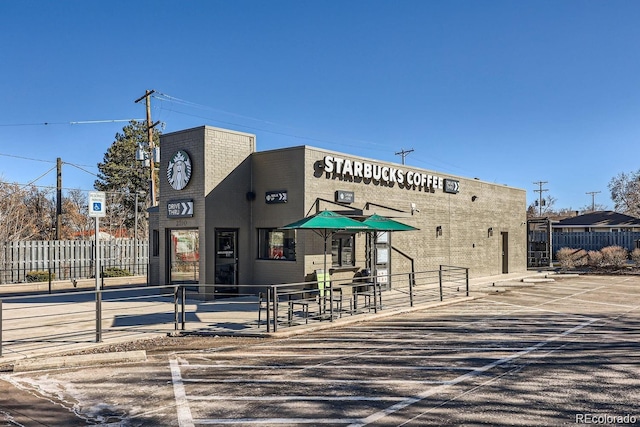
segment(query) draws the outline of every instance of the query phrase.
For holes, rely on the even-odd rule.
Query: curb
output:
[[[101,353],[82,355],[52,357],[32,358],[16,361],[13,368],[13,372],[25,372],[38,370],[75,367],[96,365],[120,362],[138,362],[147,360],[146,351],[142,350],[134,351]]]

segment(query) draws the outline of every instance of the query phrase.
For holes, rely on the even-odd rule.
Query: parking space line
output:
[[[441,384],[447,384],[451,381],[422,380],[392,379],[346,379],[324,378],[295,378],[296,384],[356,384],[391,385],[396,384],[400,385]],[[292,380],[289,378],[267,379],[228,378],[223,379],[185,379],[183,383],[206,384],[290,384]]]
[[[250,424],[275,425],[283,424],[288,425],[311,424],[311,425],[330,424],[350,424],[358,420],[357,419],[351,418],[339,418],[337,419],[321,418],[241,418],[236,419],[198,419],[194,420],[197,424],[212,425]]]
[[[581,302],[592,304],[602,305],[616,307],[629,308],[633,308],[638,306],[623,304],[609,303],[605,302],[595,301],[584,300],[579,298],[577,298],[574,300]]]
[[[176,404],[178,423],[180,427],[195,427],[187,398],[179,364],[176,359],[170,359],[170,367],[173,387]]]
[[[556,341],[577,331],[586,327],[600,319],[593,318],[569,329],[558,335],[553,336],[530,347],[524,350],[509,356],[494,361],[474,370],[474,371],[464,374],[444,384],[428,389],[414,397],[408,398],[383,410],[377,412],[355,423],[350,424],[349,427],[361,427],[381,419],[398,411],[423,400],[435,394],[443,392],[450,387],[479,375],[503,364],[519,358],[539,349],[548,344]]]
[[[406,398],[406,396],[383,396],[379,397],[369,396],[329,396],[325,395],[313,396],[302,395],[298,396],[287,395],[283,396],[241,396],[219,395],[213,396],[194,396],[187,398],[191,401],[247,401],[251,402],[256,401],[261,402],[266,401],[271,402],[310,401],[319,401],[324,402],[328,401],[347,402],[365,402],[369,401],[373,402],[382,401],[400,401]]]
[[[269,366],[259,365],[224,365],[220,364],[216,365],[198,365],[190,364],[188,369],[207,369],[216,368],[225,370],[230,369],[285,370],[295,369],[298,366],[286,365]],[[419,371],[426,370],[471,370],[474,368],[456,367],[432,366],[389,366],[384,369],[391,370],[415,370]],[[351,364],[345,365],[319,364],[313,366],[318,369],[331,369],[342,370],[346,368],[351,369],[373,370],[379,367],[379,365]],[[421,359],[425,359],[424,355],[412,356],[412,358]],[[459,350],[454,348],[448,351],[457,351]]]

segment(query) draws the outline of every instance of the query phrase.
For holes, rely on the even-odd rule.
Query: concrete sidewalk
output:
[[[99,346],[110,345],[136,340],[153,338],[175,333],[182,333],[181,324],[176,332],[174,324],[175,314],[172,296],[148,295],[137,298],[129,289],[118,290],[118,298],[102,301],[102,342],[96,342],[95,297],[93,293],[82,292],[34,297],[26,296],[22,298],[6,300],[2,303],[2,353],[0,363],[10,364],[21,359],[57,355]],[[197,300],[186,300],[185,333],[192,333],[247,336],[284,336],[321,328],[329,328],[417,309],[466,301],[466,297],[454,298],[443,302],[435,301],[414,307],[402,307],[339,318],[332,322],[313,322],[280,329],[277,333],[267,333],[263,310],[262,323],[258,324],[258,298],[246,296],[205,302]],[[506,274],[475,279],[470,279],[470,298],[478,298],[499,288],[519,283],[526,278],[544,278],[549,272],[526,271],[521,273]],[[129,301],[127,295],[136,298]]]

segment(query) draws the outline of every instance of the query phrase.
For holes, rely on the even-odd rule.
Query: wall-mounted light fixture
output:
[[[488,237],[494,236],[493,235],[493,229],[494,228],[490,227],[488,229]]]
[[[442,236],[442,226],[437,226],[436,229],[436,236]]]
[[[474,195],[471,197],[472,202],[475,202],[479,197],[480,196]]]

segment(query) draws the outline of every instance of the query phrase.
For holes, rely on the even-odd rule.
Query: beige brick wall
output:
[[[163,159],[160,168],[160,203],[157,223],[160,229],[160,260],[167,259],[165,228],[198,228],[200,235],[200,283],[213,283],[215,230],[219,228],[238,229],[240,283],[250,285],[303,281],[311,272],[323,266],[323,239],[311,232],[298,231],[296,245],[297,261],[258,260],[258,229],[280,227],[323,209],[360,211],[365,215],[376,213],[387,216],[417,227],[419,231],[392,233],[391,238],[392,245],[414,259],[416,271],[437,269],[441,264],[469,267],[471,278],[502,273],[502,232],[508,235],[508,272],[526,271],[526,192],[521,189],[389,163],[303,146],[255,153],[255,136],[211,127],[202,127],[164,135],[161,140]],[[327,155],[460,181],[458,194],[445,193],[441,188],[425,191],[396,183],[388,184],[325,173],[322,169],[322,160]],[[166,163],[176,150],[187,150],[193,163],[193,172],[190,184],[182,191],[172,190],[166,179]],[[167,219],[166,204],[170,199],[194,199],[194,218]],[[356,238],[356,266],[365,267],[365,235],[361,232]],[[355,192],[355,202],[348,207],[332,203],[338,190]],[[405,273],[409,271],[409,261],[392,251],[392,273]],[[287,191],[288,203],[266,204],[264,195],[270,191]],[[166,261],[160,261],[158,276],[163,284],[168,276]],[[443,236],[436,236],[436,226],[442,226]],[[342,276],[352,276],[354,271],[345,271]],[[251,192],[256,197],[252,200],[246,195]],[[488,228],[493,228],[493,235],[489,237]],[[412,213],[412,203],[419,209]]]
[[[416,270],[429,270],[438,268],[442,264],[469,267],[471,277],[477,277],[502,273],[501,231],[508,233],[509,272],[526,271],[526,202],[526,192],[521,189],[423,170],[409,166],[380,162],[312,148],[308,148],[306,162],[306,191],[305,205],[310,208],[318,198],[333,200],[336,190],[351,191],[355,192],[355,202],[350,206],[363,209],[368,202],[404,211],[400,213],[372,205],[366,214],[376,213],[387,216],[417,227],[420,231],[392,233],[392,244],[415,260]],[[320,171],[318,166],[326,154],[349,159],[378,164],[408,171],[415,171],[459,181],[460,186],[458,194],[449,194],[440,189],[429,192],[401,187],[397,182],[392,186],[368,182],[360,182]],[[395,254],[392,260],[394,273],[406,272],[407,263]],[[335,205],[324,203],[321,208],[333,210],[340,209]],[[436,226],[442,226],[443,236],[436,236]],[[419,210],[411,215],[412,202]],[[493,228],[493,236],[488,236],[489,227]],[[318,261],[314,258],[307,262],[312,264]],[[472,196],[478,197],[472,202]],[[312,269],[310,264],[305,269]]]
[[[236,228],[247,228],[248,222],[246,195],[250,171],[248,158],[255,149],[255,135],[204,126],[163,135],[161,139],[162,160],[159,165],[160,181],[160,189],[158,221],[160,232],[160,257],[158,278],[160,283],[167,283],[169,276],[167,258],[167,229],[198,229],[200,244],[200,283],[214,283],[214,261],[213,254],[215,227]],[[166,172],[168,162],[177,150],[186,151],[190,156],[192,164],[192,175],[189,183],[182,191],[175,190],[168,183]],[[192,199],[194,207],[193,218],[167,218],[167,203],[171,200]],[[211,248],[211,255],[207,253],[207,248]]]

